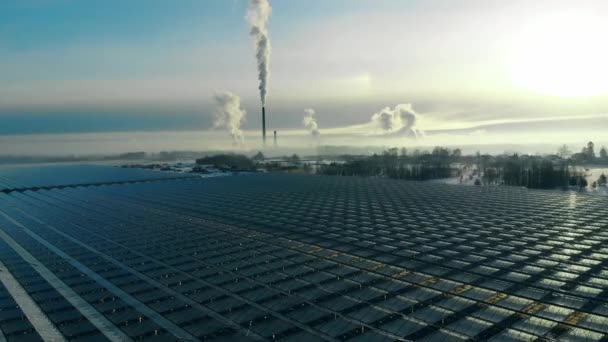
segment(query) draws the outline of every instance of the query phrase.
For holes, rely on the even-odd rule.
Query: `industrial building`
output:
[[[112,178],[116,185],[74,180],[70,186],[40,188],[40,181],[30,180],[38,189],[8,190],[0,194],[0,341],[75,340],[89,341],[260,340],[316,341],[608,341],[608,198],[580,193],[530,190],[510,187],[475,187],[371,178],[262,174],[214,178],[189,178],[136,182],[139,175],[130,174],[126,183]]]

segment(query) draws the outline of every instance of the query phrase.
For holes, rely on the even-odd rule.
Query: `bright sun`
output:
[[[605,19],[594,13],[565,13],[548,15],[543,18],[535,18],[534,22],[524,28],[516,40],[511,61],[511,76],[513,81],[517,86],[548,95],[557,96],[593,96],[608,93],[608,25]]]

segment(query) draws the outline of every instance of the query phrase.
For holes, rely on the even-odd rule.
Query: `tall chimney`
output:
[[[265,146],[266,144],[266,127],[265,110],[265,106],[263,106],[262,109],[262,122],[263,138],[263,142]]]
[[[277,145],[277,132],[275,129],[274,134],[274,146],[276,149]]]

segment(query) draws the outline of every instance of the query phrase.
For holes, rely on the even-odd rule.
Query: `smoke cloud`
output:
[[[240,100],[239,96],[229,92],[226,93],[215,95],[214,100],[216,106],[215,115],[214,127],[227,129],[231,135],[234,145],[244,144],[244,138],[243,133],[240,127],[245,119],[246,111],[241,108]]]
[[[421,130],[417,129],[416,125],[419,119],[420,115],[414,111],[411,104],[399,104],[393,109],[387,107],[372,115],[371,122],[377,127],[381,129],[384,134],[397,135],[415,138],[425,133]]]
[[[310,132],[312,136],[317,137],[321,134],[320,133],[317,120],[316,121],[315,113],[314,109],[309,108],[304,110],[303,124]]]
[[[246,19],[251,28],[250,34],[253,39],[255,46],[258,71],[259,87],[261,100],[263,107],[266,103],[267,88],[269,73],[269,67],[271,48],[267,27],[268,21],[272,11],[271,7],[268,0],[251,0],[246,16]]]

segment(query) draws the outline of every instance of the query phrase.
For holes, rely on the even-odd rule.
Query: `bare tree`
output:
[[[565,145],[560,146],[557,153],[559,157],[563,159],[567,158],[572,155],[572,153],[568,147],[568,146],[564,144]]]

